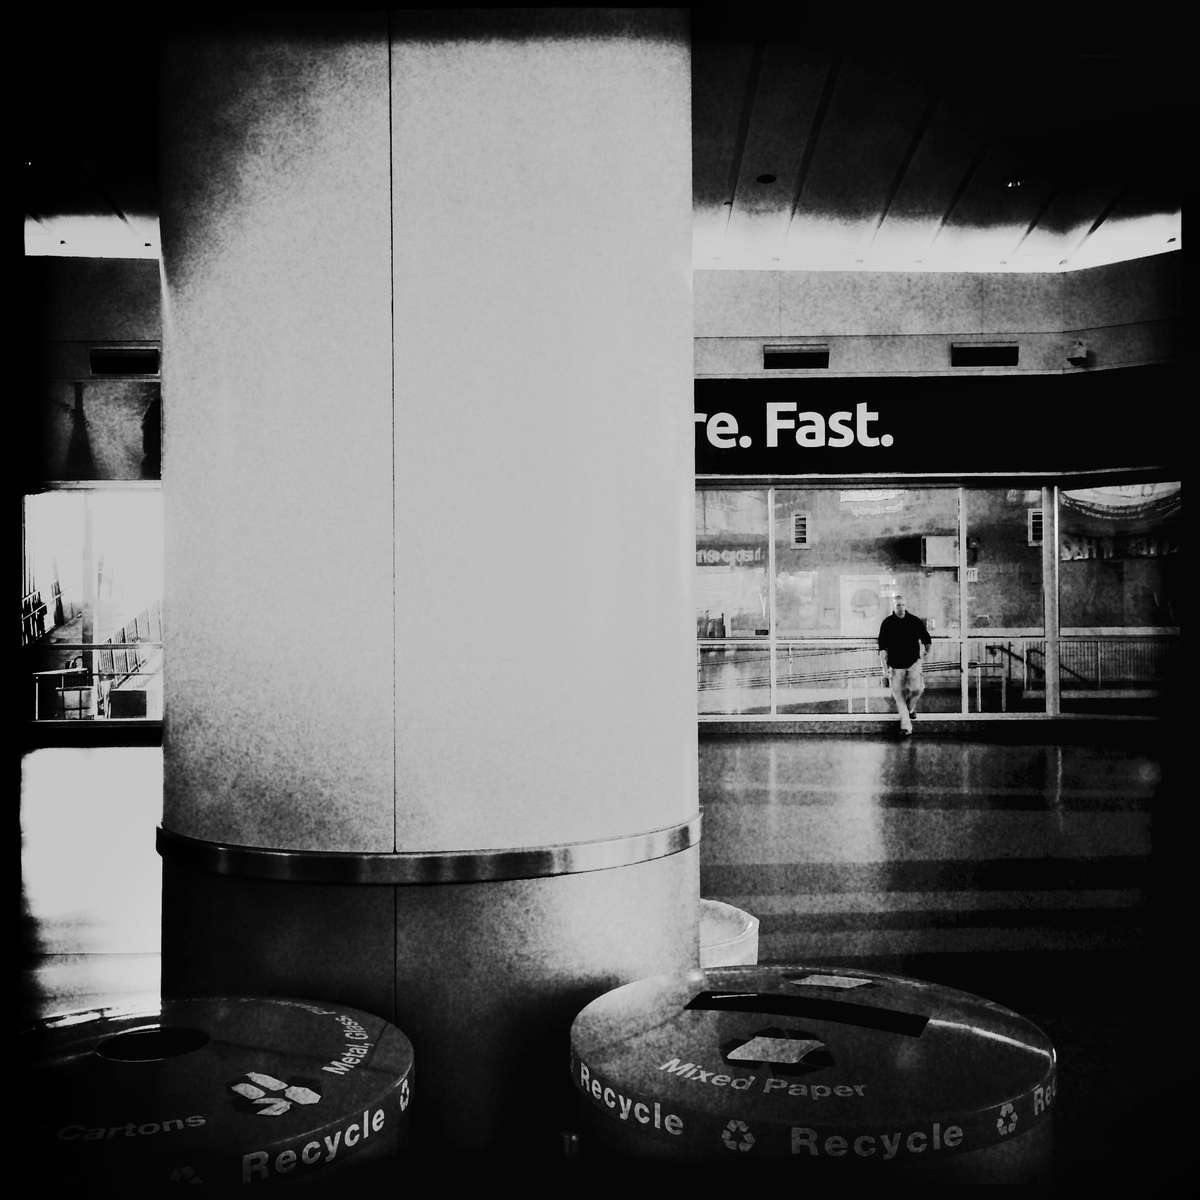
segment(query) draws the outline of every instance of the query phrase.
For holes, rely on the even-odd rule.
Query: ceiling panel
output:
[[[923,260],[962,189],[966,186],[987,149],[982,129],[949,109],[944,98],[936,99],[883,220],[866,249],[868,253],[856,258],[854,265],[862,268],[869,258],[875,269],[919,269],[917,260]]]
[[[931,98],[923,83],[901,63],[871,64],[839,55],[834,86],[807,174],[795,203],[783,260],[783,266],[846,269],[868,255],[878,229],[886,218],[930,116]],[[876,106],[880,82],[888,87],[889,103],[884,109]]]
[[[730,215],[730,202],[736,183],[736,164],[740,158],[751,85],[756,78],[762,51],[749,44],[733,44],[723,48],[723,53],[712,55],[695,69],[692,89],[693,137],[694,255],[699,262],[719,258]]]
[[[1193,130],[1188,102],[1194,74],[1179,36],[1139,40],[1123,25],[1105,30],[1106,45],[1085,42],[1078,27],[1064,38],[1040,24],[1002,34],[998,24],[986,37],[955,24],[956,53],[918,36],[864,46],[861,39],[817,37],[808,12],[740,6],[693,9],[693,142],[694,264],[701,269],[1056,271],[1181,249],[1181,215]],[[26,12],[16,42],[23,47],[19,105],[27,253],[157,257],[156,50],[164,18],[160,9],[136,6],[72,16],[51,38],[37,12]]]
[[[738,258],[753,254],[760,243],[779,247],[787,236],[792,200],[800,184],[820,112],[822,95],[831,71],[830,55],[791,46],[763,48],[752,82],[748,116],[732,195],[726,234],[722,251]]]
[[[741,111],[742,137],[726,147],[732,194],[719,199],[716,190],[696,189],[696,266],[737,269],[1052,271],[1179,249],[1186,141],[1191,131],[1185,97],[1190,70],[1177,39],[1139,39],[1126,24],[1103,31],[1109,44],[1097,46],[1087,26],[1074,23],[1062,37],[1048,20],[1017,28],[957,21],[933,38],[882,39],[865,26],[851,38],[827,39],[806,14],[783,18],[755,7],[727,6],[696,21],[693,51],[698,96],[693,128],[712,178],[722,175],[708,127],[713,113]],[[747,106],[742,87],[719,94],[729,60],[763,62],[758,102]],[[776,98],[813,90],[812,63],[832,63],[815,111],[807,104],[790,109]],[[782,186],[753,187],[758,176],[795,170],[791,149],[802,145],[799,175],[790,197]],[[713,206],[730,201],[732,217],[722,225]],[[779,220],[786,212],[787,234],[778,240]]]
[[[14,44],[22,47],[15,74],[20,99],[18,129],[26,235],[26,253],[86,257],[157,257],[159,253],[157,210],[157,30],[160,17],[132,2],[117,9],[101,6],[88,11],[71,7],[49,14],[27,8],[13,24]]]
[[[955,264],[968,256],[991,262],[994,270],[1006,267],[1051,197],[1051,185],[1042,175],[1029,173],[1020,148],[1009,142],[988,147],[957,198],[925,254],[927,269],[955,269]]]

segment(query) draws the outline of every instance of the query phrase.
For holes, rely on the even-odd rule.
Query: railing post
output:
[[[965,509],[965,490],[960,486],[957,491],[958,536],[959,630],[960,698],[960,714],[969,712],[969,648],[967,636],[969,625],[969,612],[966,577],[967,567],[967,515]]]
[[[1045,643],[1044,666],[1046,714],[1055,717],[1061,713],[1061,698],[1059,652],[1059,585],[1060,581],[1058,487],[1042,487],[1043,539],[1042,552]]]
[[[775,507],[776,489],[769,486],[767,494],[768,538],[768,646],[770,658],[769,671],[770,704],[769,711],[771,715],[777,715],[777,666],[776,662],[777,644],[776,581]]]

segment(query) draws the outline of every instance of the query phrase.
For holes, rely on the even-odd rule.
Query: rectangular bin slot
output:
[[[910,1037],[920,1037],[928,1023],[928,1018],[919,1014],[810,997],[785,995],[777,993],[735,993],[706,991],[698,994],[685,1006],[689,1009],[703,1011],[732,1011],[797,1018],[816,1018],[891,1032]]]

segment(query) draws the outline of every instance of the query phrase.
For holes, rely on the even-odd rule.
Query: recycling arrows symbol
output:
[[[1018,1116],[1012,1103],[1006,1102],[1001,1108],[996,1121],[996,1127],[1001,1136],[1007,1136],[1015,1130],[1018,1122]]]
[[[722,1141],[726,1147],[732,1151],[748,1152],[752,1149],[756,1140],[748,1125],[743,1120],[733,1119],[728,1122],[721,1134]]]
[[[319,1093],[305,1086],[291,1084],[260,1072],[248,1072],[230,1086],[230,1090],[251,1106],[258,1116],[276,1117],[285,1114],[295,1105],[317,1104],[322,1099]]]

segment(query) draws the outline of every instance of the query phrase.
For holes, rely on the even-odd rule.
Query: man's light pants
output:
[[[891,693],[899,715],[901,728],[907,732],[911,732],[912,726],[910,713],[920,699],[924,689],[922,662],[919,660],[906,668],[890,668]]]

